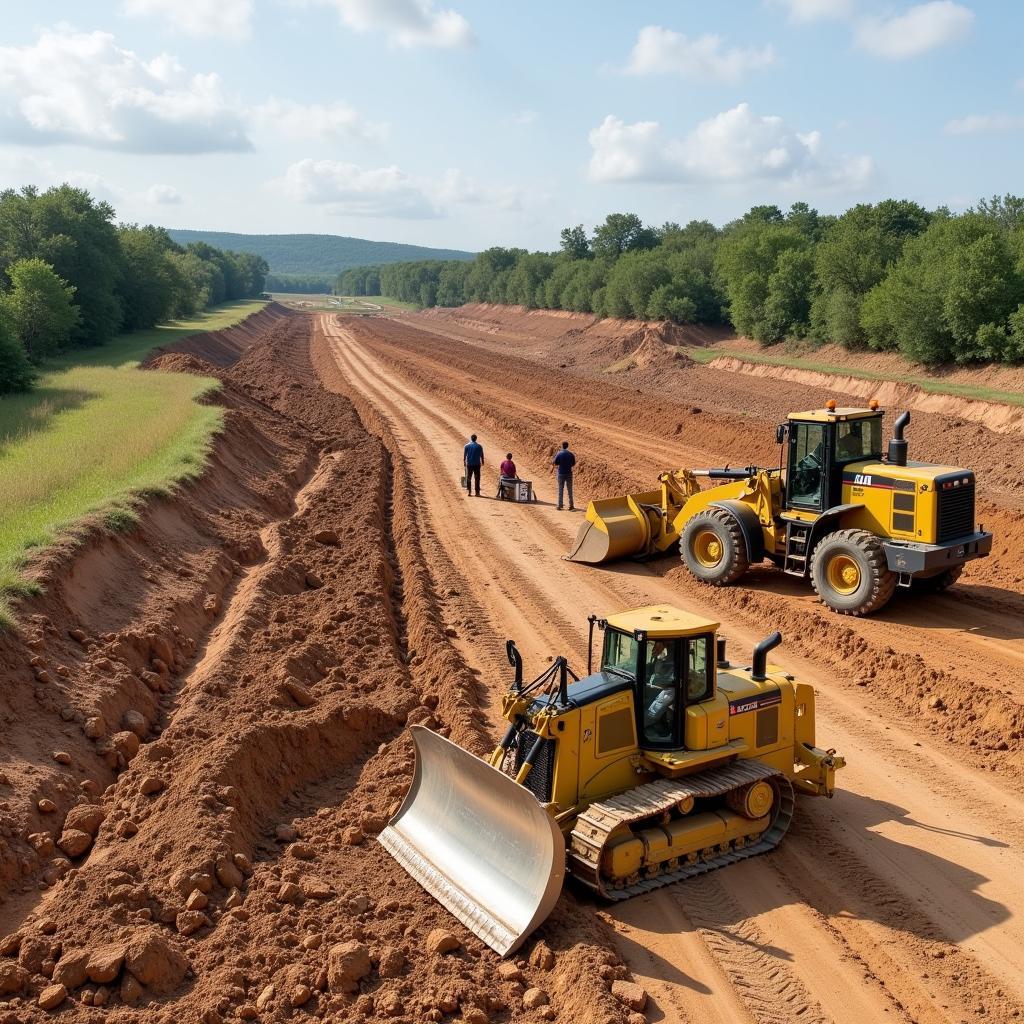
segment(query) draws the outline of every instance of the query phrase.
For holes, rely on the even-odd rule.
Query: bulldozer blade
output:
[[[503,957],[515,951],[531,932],[545,920],[559,898],[565,871],[565,843],[560,829],[531,792],[490,765],[423,726],[411,726],[416,756],[414,781],[399,811],[381,834],[378,841],[419,884],[476,935]]]
[[[585,520],[580,526],[570,552],[565,556],[567,560],[589,564],[599,564],[621,558],[648,553],[651,540],[651,524],[643,506],[660,506],[661,491],[650,491],[591,501],[588,507]]]

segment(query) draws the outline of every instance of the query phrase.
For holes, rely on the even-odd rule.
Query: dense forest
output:
[[[290,293],[312,295],[330,294],[333,290],[336,278],[332,275],[309,275],[269,273],[266,278],[265,287],[266,291],[272,293]]]
[[[847,348],[896,351],[920,363],[1024,362],[1024,199],[1010,195],[984,200],[958,216],[943,207],[931,212],[907,199],[857,205],[839,216],[823,215],[802,202],[783,212],[777,205],[757,206],[721,229],[706,221],[649,227],[634,214],[612,214],[588,236],[582,225],[564,228],[557,253],[495,247],[480,253],[472,262],[420,261],[352,269],[339,275],[335,290],[344,295],[385,295],[426,306],[489,302],[578,311],[603,316],[671,320],[679,323],[731,324],[737,332],[769,345],[791,338],[840,343]]]
[[[383,242],[326,234],[300,234],[256,235],[237,233],[171,229],[168,234],[179,244],[185,245],[198,241],[220,248],[260,255],[266,260],[272,273],[276,275],[320,277],[325,275],[332,278],[341,271],[356,266],[418,260],[471,260],[475,254],[467,251],[419,246],[401,243]]]
[[[40,363],[68,348],[102,345],[120,332],[148,328],[165,319],[191,315],[227,300],[261,295],[268,266],[260,256],[219,250],[199,241],[182,247],[162,227],[115,224],[115,212],[109,204],[96,200],[83,190],[64,185],[41,192],[32,187],[0,191],[0,394],[30,388]]]

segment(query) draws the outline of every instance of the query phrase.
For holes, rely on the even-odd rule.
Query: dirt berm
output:
[[[424,722],[477,752],[486,746],[481,688],[449,642],[422,558],[415,504],[381,440],[367,432],[347,398],[324,390],[310,363],[311,318],[269,312],[257,327],[196,337],[152,364],[218,375],[227,422],[205,474],[171,500],[154,501],[131,533],[89,532],[78,546],[50,553],[33,567],[46,593],[20,606],[20,629],[0,637],[0,952],[0,1024],[56,1019],[80,1022],[357,1021],[573,1019],[625,1022],[630,1012],[609,993],[613,981],[628,978],[603,923],[593,914],[577,914],[569,896],[508,967],[460,927],[382,853],[374,838],[402,797],[412,770],[406,723]]]

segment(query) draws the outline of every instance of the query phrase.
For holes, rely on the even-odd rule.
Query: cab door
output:
[[[786,482],[786,508],[820,513],[825,507],[825,499],[829,477],[830,456],[828,430],[826,422],[790,422],[789,433],[789,452]]]

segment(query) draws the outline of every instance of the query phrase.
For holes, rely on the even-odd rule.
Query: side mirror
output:
[[[783,444],[785,436],[786,428],[786,424],[778,424],[776,428],[776,443],[780,445]]]

